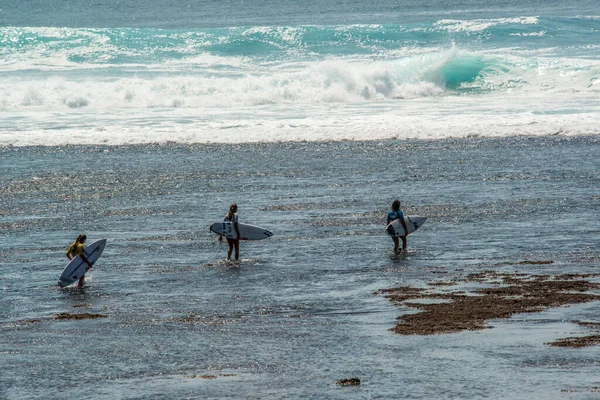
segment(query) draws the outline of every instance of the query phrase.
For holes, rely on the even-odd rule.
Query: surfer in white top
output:
[[[387,213],[387,225],[396,220],[400,220],[405,232],[408,232],[403,213],[400,209],[401,204],[400,200],[397,199],[392,202],[391,210]],[[394,242],[394,253],[398,254],[399,242],[398,236],[392,235],[392,238]],[[407,250],[407,239],[406,235],[403,236],[399,236],[402,240],[403,244],[402,250]]]
[[[227,238],[228,245],[228,249],[227,260],[229,261],[231,257],[233,251],[235,248],[235,261],[239,260],[239,245],[241,236],[239,230],[238,224],[239,222],[237,213],[238,207],[236,203],[231,203],[228,214],[225,216],[224,220],[232,223],[237,236],[235,239]],[[222,241],[222,237],[223,236],[219,235],[219,241]]]

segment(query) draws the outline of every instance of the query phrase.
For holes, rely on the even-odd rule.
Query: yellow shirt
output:
[[[74,258],[78,255],[82,255],[85,256],[85,254],[84,245],[80,243],[73,243],[68,249],[67,254]]]

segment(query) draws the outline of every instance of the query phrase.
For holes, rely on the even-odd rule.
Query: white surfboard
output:
[[[88,271],[89,267],[79,254],[71,260],[63,271],[57,284],[62,287],[66,287],[76,281]],[[85,247],[85,256],[92,265],[98,260],[104,249],[107,241],[106,239],[101,239],[92,243]]]
[[[412,233],[418,229],[423,225],[427,218],[422,216],[405,216],[404,221],[408,230],[408,233],[405,233],[404,227],[402,225],[400,220],[396,220],[387,225],[386,230],[389,236],[403,236]]]
[[[240,240],[261,240],[273,236],[273,233],[266,229],[256,226],[242,223],[238,223],[238,227],[240,234]],[[237,234],[231,222],[215,222],[210,227],[210,231],[219,235],[221,235],[231,239],[237,239]]]

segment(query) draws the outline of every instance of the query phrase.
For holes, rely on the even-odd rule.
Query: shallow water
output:
[[[598,385],[597,347],[578,349],[550,348],[545,342],[590,331],[569,321],[596,320],[600,305],[591,303],[490,321],[491,330],[434,336],[399,336],[391,332],[397,316],[415,310],[395,306],[375,290],[402,285],[419,285],[488,270],[548,274],[597,272],[600,262],[598,227],[600,174],[598,158],[600,140],[596,136],[425,141],[386,141],[276,144],[25,147],[0,148],[0,398],[78,398],[84,393],[95,398],[422,398],[555,398],[591,396]],[[261,242],[242,242],[240,265],[223,262],[226,250],[208,231],[209,223],[220,220],[234,200],[240,206],[240,220],[272,229],[276,236]],[[82,231],[89,239],[108,238],[108,245],[84,288],[57,289],[56,282],[66,263],[65,248]],[[388,205],[399,196],[406,214],[429,216],[423,228],[409,237],[409,252],[401,257],[391,254],[392,243],[382,229]],[[55,313],[102,313],[106,318],[75,321],[53,320]],[[360,377],[359,388],[335,386],[337,379]],[[516,264],[522,261],[553,261],[549,264]]]

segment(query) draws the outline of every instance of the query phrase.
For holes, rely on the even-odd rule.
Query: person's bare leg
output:
[[[228,238],[227,240],[228,242],[228,249],[227,258],[228,262],[230,260],[234,245],[233,242],[233,240]]]

